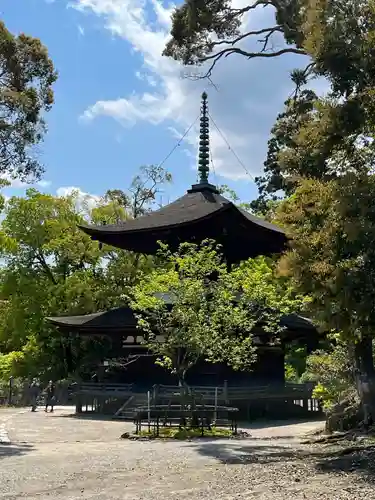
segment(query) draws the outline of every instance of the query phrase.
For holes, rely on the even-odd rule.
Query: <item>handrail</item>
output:
[[[220,400],[231,399],[251,399],[255,397],[279,397],[312,398],[314,384],[309,383],[303,384],[285,383],[287,384],[263,385],[241,386],[189,386],[190,391],[197,396],[201,396],[207,399],[212,399],[216,397]],[[77,384],[77,392],[133,392],[134,388],[134,384],[100,383],[91,382]],[[181,386],[155,385],[152,392],[153,399],[171,397],[180,395]]]
[[[229,386],[225,388],[221,386],[217,387],[209,386],[193,386],[189,387],[192,393],[210,398],[218,397],[218,399],[251,399],[255,397],[292,397],[311,398],[314,384],[291,384],[287,383],[285,384],[251,386]],[[177,396],[181,389],[179,386],[169,386],[161,385],[154,387],[154,392],[159,397]]]
[[[77,392],[95,391],[126,392],[131,392],[133,388],[133,384],[123,384],[97,383],[93,383],[87,382],[89,383],[81,383],[77,385]]]

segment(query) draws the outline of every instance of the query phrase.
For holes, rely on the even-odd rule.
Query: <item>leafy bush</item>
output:
[[[170,439],[185,440],[202,437],[202,432],[200,428],[166,428],[168,427],[159,429],[159,438]],[[234,433],[229,429],[212,427],[211,429],[204,429],[203,437],[217,437],[215,438],[224,437],[231,437]],[[153,430],[149,431],[145,430],[141,431],[139,435],[145,437],[157,437]]]
[[[13,351],[6,354],[0,354],[0,380],[8,380],[10,376],[12,376],[21,368],[24,363],[25,359],[24,352],[20,351]]]
[[[298,374],[296,369],[290,364],[289,363],[285,363],[285,380],[288,382],[293,382],[297,383],[299,380]]]
[[[301,382],[311,381],[316,382],[314,393],[314,397],[322,400],[324,409],[329,410],[335,405],[347,399],[352,399],[356,391],[351,366],[348,349],[345,343],[341,342],[335,337],[334,339],[335,343],[329,351],[321,350],[316,351],[307,358],[306,367],[306,371],[301,378]]]
[[[24,402],[25,392],[25,384],[24,380],[18,378],[12,379],[12,404],[16,405],[20,404]],[[4,398],[6,402],[8,402],[10,385],[10,381],[8,377],[8,379],[0,379],[0,398]]]

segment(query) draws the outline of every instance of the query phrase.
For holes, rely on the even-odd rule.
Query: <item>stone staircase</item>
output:
[[[147,406],[147,393],[133,393],[126,401],[116,412],[113,416],[113,419],[123,420],[127,420],[131,421],[134,417],[134,410],[138,407],[142,407]]]

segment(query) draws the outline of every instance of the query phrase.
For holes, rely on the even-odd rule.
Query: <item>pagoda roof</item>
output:
[[[127,331],[137,328],[137,321],[131,308],[127,307],[118,307],[107,311],[103,311],[85,315],[52,317],[47,317],[46,320],[55,326],[63,329],[67,329],[73,332],[92,334],[98,333],[102,334],[109,333],[119,333],[122,331]],[[289,314],[282,317],[280,323],[288,330],[296,331],[298,330],[306,332],[316,332],[316,328],[310,319],[294,314]]]
[[[127,307],[119,307],[109,310],[83,315],[68,316],[50,317],[46,317],[46,320],[55,326],[72,331],[80,331],[89,333],[112,331],[116,331],[117,332],[122,330],[135,329],[137,326],[137,321],[132,310]]]
[[[242,245],[240,258],[231,259],[235,261],[261,254],[279,253],[284,249],[287,239],[283,230],[277,226],[242,209],[221,195],[212,185],[194,185],[184,196],[166,206],[136,219],[125,221],[115,225],[89,226],[79,226],[83,231],[95,240],[120,248],[126,249],[148,254],[153,254],[159,249],[158,240],[168,242],[172,247],[176,247],[180,241],[198,241],[200,234],[202,239],[211,238],[223,245],[223,253],[228,254],[228,246],[235,246]],[[223,237],[223,230],[227,237]]]
[[[214,214],[230,209],[235,209],[249,222],[264,229],[284,235],[284,231],[279,227],[251,214],[239,207],[237,207],[230,201],[215,191],[207,190],[203,187],[199,190],[190,190],[183,196],[166,206],[138,218],[119,223],[121,224],[97,226],[79,226],[82,230],[91,235],[99,234],[130,233],[175,227],[208,218]]]
[[[201,105],[198,164],[199,182],[191,187],[186,194],[164,207],[135,219],[126,221],[113,225],[80,225],[79,227],[94,240],[119,248],[145,254],[154,255],[159,249],[159,241],[166,243],[172,251],[176,251],[182,242],[198,243],[206,239],[212,239],[221,245],[223,254],[228,263],[232,263],[261,255],[270,255],[281,252],[286,248],[287,238],[282,229],[245,211],[221,195],[214,185],[209,183],[210,150],[209,145],[209,113],[206,92],[203,92]]]

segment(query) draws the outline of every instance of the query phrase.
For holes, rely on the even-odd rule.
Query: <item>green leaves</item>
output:
[[[311,306],[317,318],[328,330],[335,329],[341,331],[346,338],[354,339],[357,331],[372,335],[375,323],[373,308],[375,297],[375,284],[373,268],[375,264],[375,257],[372,249],[375,241],[374,209],[375,179],[372,175],[357,176],[348,174],[328,183],[316,181],[305,181],[292,197],[282,207],[279,216],[293,236],[291,251],[283,259],[280,267],[289,268],[301,293],[308,293],[312,298]]]
[[[32,154],[32,147],[41,142],[45,128],[43,116],[44,111],[49,111],[53,103],[53,94],[52,87],[57,78],[52,62],[49,57],[46,49],[39,40],[25,35],[13,36],[6,28],[3,22],[0,22],[0,70],[1,74],[0,89],[0,174],[6,174],[26,180],[39,177],[44,170]]]
[[[69,370],[82,370],[86,362],[95,363],[104,356],[108,349],[104,342],[76,339],[72,359],[68,364],[64,336],[46,323],[45,317],[65,314],[78,315],[124,305],[126,295],[137,282],[157,265],[157,259],[120,250],[105,245],[101,247],[78,228],[80,224],[116,223],[130,218],[135,210],[138,214],[148,210],[154,202],[161,184],[170,180],[170,175],[160,167],[142,167],[126,194],[118,190],[109,191],[93,208],[91,203],[81,203],[77,192],[63,198],[41,193],[34,189],[27,190],[25,197],[13,197],[7,202],[0,228],[0,255],[2,259],[0,274],[0,374],[10,373],[15,376],[27,376],[33,373],[44,374],[50,378],[66,377]]]
[[[257,57],[276,57],[286,53],[305,54],[302,44],[303,39],[301,27],[303,4],[296,0],[281,2],[273,0],[259,0],[245,4],[238,8],[234,8],[229,0],[186,0],[183,4],[176,8],[172,14],[172,21],[171,38],[166,45],[163,54],[180,61],[185,65],[199,64],[208,60],[212,65],[207,74],[210,78],[212,69],[217,61],[232,54],[238,54],[249,59]],[[256,29],[243,32],[241,26],[249,26],[249,17],[266,6],[272,6],[275,10],[275,23],[267,24]],[[272,46],[273,38],[281,33],[285,36],[287,46],[277,49]]]
[[[1,230],[1,252],[6,264],[2,267],[0,292],[3,302],[0,311],[0,350],[3,354],[4,363],[12,352],[25,361],[6,365],[13,369],[13,375],[23,375],[40,370],[44,362],[46,369],[51,362],[59,373],[62,363],[60,348],[56,351],[56,338],[59,342],[59,334],[54,330],[51,338],[47,338],[48,327],[45,322],[45,316],[69,312],[74,313],[90,312],[96,310],[101,280],[93,277],[93,271],[100,262],[101,258],[97,245],[76,228],[76,224],[83,219],[77,214],[73,198],[61,198],[39,193],[35,190],[28,190],[25,198],[12,197],[7,204]]]
[[[177,253],[171,253],[163,245],[160,253],[164,260],[164,270],[152,270],[148,275],[143,276],[139,284],[132,288],[131,305],[138,314],[138,326],[146,335],[146,342],[149,348],[160,357],[160,362],[183,380],[187,370],[201,358],[209,362],[225,362],[235,369],[250,369],[255,359],[256,350],[253,344],[253,334],[261,329],[275,342],[282,329],[279,322],[281,315],[301,307],[304,300],[292,294],[292,290],[286,279],[278,279],[267,260],[261,258],[247,261],[229,272],[217,246],[212,241],[206,241],[200,246],[189,244],[182,244]]]
[[[327,351],[320,350],[315,352],[307,358],[307,367],[302,379],[304,381],[313,381],[317,383],[314,392],[315,397],[322,400],[326,409],[330,408],[334,405],[346,399],[351,399],[355,393],[355,389],[351,361],[347,344],[341,341],[336,336],[336,341],[333,348]]]

